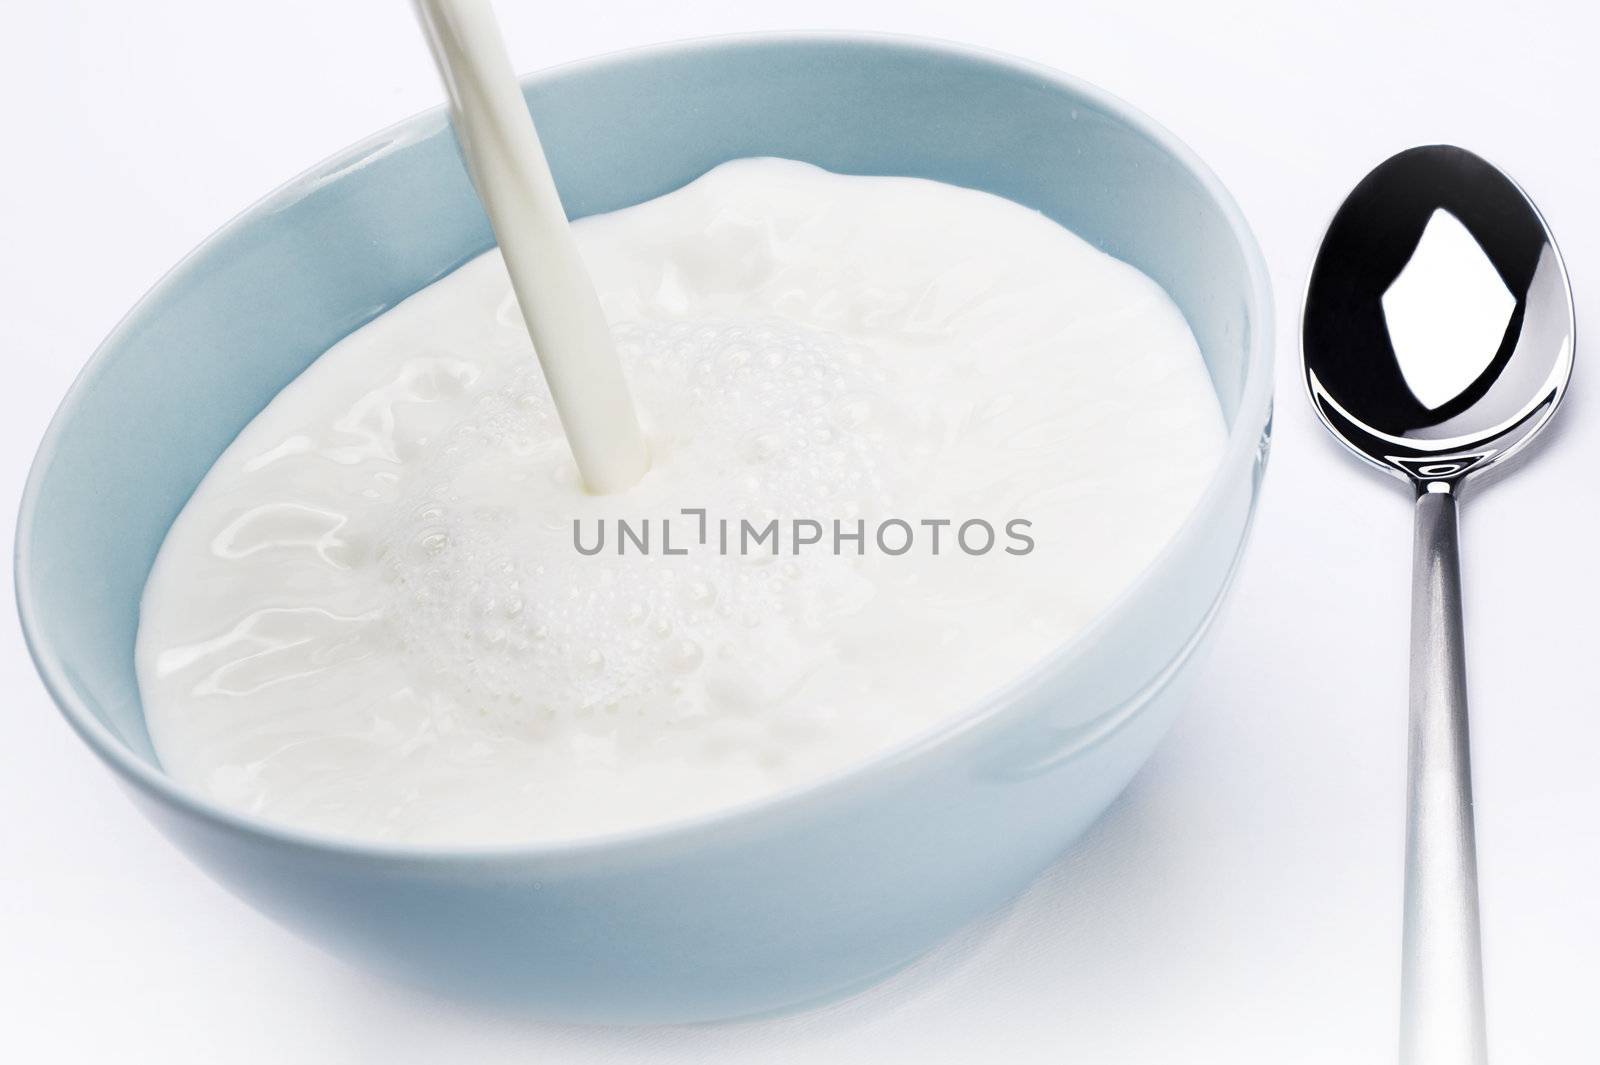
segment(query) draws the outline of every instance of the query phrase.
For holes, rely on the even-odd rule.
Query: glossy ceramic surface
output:
[[[336,953],[395,975],[572,1021],[685,1021],[784,1009],[867,985],[1024,888],[1105,808],[1149,755],[1180,705],[1243,548],[1263,463],[1270,412],[1271,308],[1266,275],[1248,228],[1218,181],[1177,141],[1127,106],[1072,78],[1023,63],[945,45],[872,37],[766,36],[669,45],[571,65],[524,82],[569,213],[579,217],[656,197],[732,157],[786,155],[847,173],[916,175],[987,190],[1040,210],[1164,284],[1188,318],[1205,354],[1231,431],[1225,459],[1197,510],[1159,560],[1091,630],[970,713],[859,768],[800,791],[669,828],[552,846],[457,851],[344,843],[243,818],[179,788],[160,772],[145,733],[132,663],[139,594],[166,528],[217,455],[268,400],[334,341],[489,246],[491,237],[441,113],[422,115],[340,154],[253,207],[165,277],[96,353],[50,426],[24,497],[17,541],[18,608],[41,675],[67,718],[164,832],[215,878],[266,913]]]

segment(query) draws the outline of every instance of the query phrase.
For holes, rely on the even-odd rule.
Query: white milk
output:
[[[838,176],[800,163],[766,159],[729,162],[676,193],[572,227],[614,331],[654,455],[651,471],[626,494],[584,493],[497,252],[479,258],[338,343],[268,405],[218,461],[170,530],[144,595],[137,661],[150,734],[170,775],[235,808],[329,833],[367,838],[472,844],[584,836],[661,823],[748,801],[844,768],[965,712],[1084,628],[1152,560],[1193,507],[1224,447],[1224,424],[1197,347],[1179,311],[1153,282],[1037,214],[994,196],[915,179]],[[740,554],[740,521],[759,529],[778,518],[781,554],[764,541]],[[616,533],[652,524],[648,554]]]
[[[449,97],[452,124],[505,261],[505,265],[563,427],[586,487],[600,493],[624,490],[637,482],[649,465],[649,455],[603,311],[579,253],[541,145],[488,0],[417,0],[416,7]]]

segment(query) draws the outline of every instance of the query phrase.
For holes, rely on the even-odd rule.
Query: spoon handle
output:
[[[1403,1065],[1483,1065],[1486,1059],[1484,1014],[1458,542],[1456,496],[1449,485],[1438,482],[1420,487],[1416,505],[1412,616],[1408,793],[1400,1059]]]

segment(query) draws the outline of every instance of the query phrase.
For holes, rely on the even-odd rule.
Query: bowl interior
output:
[[[95,730],[74,716],[82,706],[137,758],[156,766],[140,707],[132,657],[142,587],[167,528],[218,454],[273,395],[341,337],[490,246],[493,240],[441,113],[430,113],[375,137],[295,180],[213,237],[159,284],[106,341],[63,404],[36,462],[18,530],[18,587],[25,628],[43,674],[79,729]],[[527,80],[526,93],[570,215],[577,217],[627,206],[673,190],[727,159],[765,154],[797,158],[845,173],[919,176],[985,190],[1039,210],[1162,283],[1184,313],[1201,346],[1227,420],[1234,427],[1244,400],[1252,349],[1251,293],[1256,289],[1248,237],[1189,158],[1151,125],[1095,90],[1027,66],[951,48],[885,39],[804,37],[731,39],[663,47],[568,66]]]

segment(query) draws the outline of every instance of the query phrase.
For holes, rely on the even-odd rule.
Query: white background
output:
[[[8,611],[0,639],[0,677],[9,696],[0,741],[0,1056],[16,1062],[829,1062],[1380,1062],[1392,1060],[1396,1026],[1410,534],[1404,493],[1345,457],[1315,423],[1295,381],[1297,301],[1320,230],[1347,188],[1385,155],[1414,143],[1453,140],[1505,165],[1538,200],[1562,244],[1579,293],[1580,338],[1600,321],[1600,162],[1593,109],[1600,96],[1595,20],[1580,4],[1198,3],[816,0],[806,3],[498,0],[516,67],[527,70],[636,44],[752,28],[864,28],[938,36],[1016,53],[1082,76],[1145,108],[1195,148],[1235,193],[1265,247],[1280,305],[1278,432],[1253,549],[1228,612],[1205,692],[1112,812],[1016,904],[883,986],[834,1007],[773,1021],[659,1030],[574,1029],[534,1024],[380,982],[289,936],[208,881],[145,824],[60,719],[35,679]],[[101,1],[15,4],[0,31],[0,358],[0,495],[12,509],[49,414],[94,346],[162,271],[244,205],[321,157],[442,98],[407,5],[397,0]],[[1496,1063],[1596,1060],[1595,992],[1600,988],[1600,685],[1593,666],[1600,559],[1600,394],[1581,340],[1578,376],[1548,449],[1465,508],[1464,549],[1491,1045]]]

